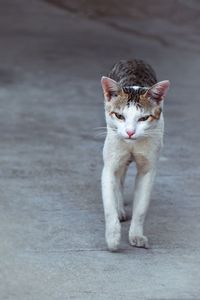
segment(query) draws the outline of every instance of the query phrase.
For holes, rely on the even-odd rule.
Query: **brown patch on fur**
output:
[[[108,102],[107,100],[105,103],[105,107],[107,111],[107,112],[112,113],[113,110],[118,109],[124,108],[127,104],[128,100],[128,94],[124,93],[122,90],[118,92],[118,96],[113,99],[110,99],[112,100]]]
[[[151,122],[155,120],[159,120],[160,118],[160,117],[162,110],[160,107],[156,107],[153,111],[151,117],[150,115],[149,121]]]
[[[141,60],[135,59],[130,61],[122,60],[115,64],[110,72],[108,76],[117,82],[119,82],[121,86],[131,86],[135,85],[140,86],[145,86],[149,87],[155,84],[157,81],[155,72],[150,65],[143,61]]]
[[[149,100],[148,95],[147,97],[147,93],[146,93],[142,95],[140,95],[139,102],[140,106],[146,110],[148,110],[152,108],[152,104]]]
[[[151,115],[148,120],[151,122],[155,120],[159,120],[162,110],[159,106],[155,106],[155,103],[152,103],[152,102],[147,95],[147,93],[139,95],[138,107],[148,112],[151,112]],[[112,115],[113,111],[123,109],[128,104],[129,100],[129,94],[126,93],[122,90],[121,89],[118,93],[118,95],[109,101],[105,101],[105,108],[107,112],[111,115]],[[137,105],[137,102],[134,104]]]
[[[140,95],[139,104],[140,102],[141,107],[148,111],[152,111],[151,115],[149,119],[150,123],[151,122],[155,120],[159,120],[160,118],[161,113],[162,111],[161,107],[157,106],[155,108],[155,104],[153,103],[152,102],[147,95],[147,91],[144,95]]]

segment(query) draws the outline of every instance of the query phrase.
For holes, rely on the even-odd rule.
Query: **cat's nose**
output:
[[[129,138],[131,138],[135,133],[135,131],[133,130],[126,130],[127,135],[128,133]]]

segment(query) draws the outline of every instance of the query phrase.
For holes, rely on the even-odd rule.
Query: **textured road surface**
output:
[[[126,26],[139,29],[142,35],[130,30],[121,30],[101,21],[92,20],[38,0],[0,0],[0,100],[0,238],[0,300],[63,300],[67,299],[88,300],[112,299],[119,300],[200,299],[200,210],[199,191],[200,174],[199,151],[200,147],[199,130],[200,99],[199,95],[200,65],[200,47],[199,38],[191,22],[187,24],[167,23],[167,20],[156,19],[152,21],[147,18],[141,22],[133,21]],[[150,239],[151,249],[147,250],[133,248],[128,245],[128,230],[129,222],[123,223],[123,239],[119,253],[114,254],[107,252],[104,240],[104,221],[100,189],[101,157],[103,138],[95,128],[105,126],[104,119],[102,95],[99,80],[101,75],[106,74],[112,64],[122,58],[138,57],[145,59],[154,66],[160,80],[171,79],[172,87],[166,102],[165,111],[166,129],[165,144],[153,193],[151,205],[146,224],[146,233]],[[130,215],[131,209],[131,202],[135,170],[133,165],[128,174],[125,194],[127,203],[126,208]],[[150,27],[152,23],[151,30],[157,34],[149,34]]]

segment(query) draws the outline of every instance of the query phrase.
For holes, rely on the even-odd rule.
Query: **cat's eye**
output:
[[[110,97],[117,97],[118,95],[118,93],[114,91],[110,91]]]
[[[124,116],[115,112],[114,111],[115,116],[120,120],[125,120]]]
[[[147,119],[151,116],[149,115],[147,116],[142,117],[137,121],[141,122],[145,122],[143,121],[149,120]]]

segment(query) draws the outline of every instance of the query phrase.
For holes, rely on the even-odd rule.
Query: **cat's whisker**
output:
[[[108,133],[107,131],[103,131],[105,132],[99,132],[94,135],[103,135]],[[109,132],[109,134],[110,135],[117,135],[117,132]]]
[[[95,136],[101,136],[102,134],[102,136],[107,134],[107,132],[103,132],[95,134]]]
[[[97,137],[101,137],[102,135],[102,137],[107,135],[107,132],[100,132],[102,133],[98,133],[94,136]],[[110,131],[109,136],[117,136],[117,132],[111,132]]]
[[[99,127],[93,128],[93,130],[97,130],[106,129],[108,128],[105,126],[103,127]]]

